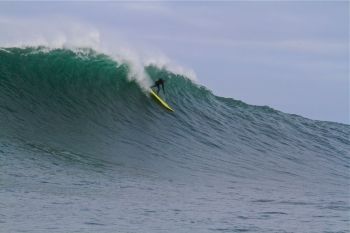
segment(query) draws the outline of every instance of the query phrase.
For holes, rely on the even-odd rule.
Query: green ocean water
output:
[[[0,232],[348,232],[349,226],[350,196],[349,185],[350,171],[350,125],[312,120],[300,116],[284,113],[266,106],[253,106],[238,100],[216,96],[209,90],[185,77],[152,65],[143,68],[150,80],[166,79],[166,92],[163,96],[175,112],[169,113],[155,103],[137,78],[133,76],[130,64],[116,61],[109,56],[90,49],[53,49],[28,47],[24,48],[4,48],[0,50]]]

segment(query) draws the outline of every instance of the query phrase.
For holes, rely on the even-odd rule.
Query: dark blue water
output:
[[[63,49],[47,50],[40,48],[12,48],[0,50],[0,232],[221,232],[350,232],[350,139],[350,126],[331,122],[314,121],[300,116],[287,114],[267,107],[254,106],[232,99],[215,96],[207,89],[194,83],[187,78],[153,66],[147,66],[144,71],[149,82],[161,78],[166,80],[166,100],[175,109],[174,113],[167,112],[148,96],[143,81],[132,77],[130,65],[117,62],[106,55],[87,49],[80,52]]]

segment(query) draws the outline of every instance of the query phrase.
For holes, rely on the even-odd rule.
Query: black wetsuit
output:
[[[160,78],[161,79],[158,79],[155,83],[155,85],[154,85],[150,88],[157,87],[157,94],[159,94],[160,88],[160,84],[162,86],[163,92],[164,94],[165,92],[164,87],[164,83],[165,81],[164,80]]]

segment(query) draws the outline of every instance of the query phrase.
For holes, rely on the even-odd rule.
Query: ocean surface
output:
[[[149,97],[145,88],[133,73],[130,64],[116,61],[109,56],[90,49],[55,49],[22,47],[0,49],[0,232],[71,233],[75,232],[98,233],[149,233],[156,232],[167,233],[264,232],[339,233],[350,232],[350,125],[307,119],[301,116],[284,113],[266,106],[254,106],[234,99],[215,96],[211,91],[183,76],[161,67],[150,65],[144,67],[145,76],[152,80],[162,78],[166,80],[166,100],[175,112],[168,112]]]

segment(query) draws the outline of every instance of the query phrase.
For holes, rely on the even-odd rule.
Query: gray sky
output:
[[[0,2],[0,44],[21,37],[23,41],[32,36],[28,34],[35,32],[35,36],[44,31],[54,41],[57,34],[49,32],[54,29],[84,34],[88,29],[81,30],[73,25],[78,24],[98,32],[99,42],[127,44],[137,50],[164,54],[179,64],[194,70],[200,83],[213,91],[216,95],[235,98],[254,105],[267,105],[282,111],[297,114],[314,119],[349,123],[349,1],[237,1],[233,2],[73,2],[52,3],[34,2]],[[27,26],[21,30],[21,23],[32,21],[30,32]]]

